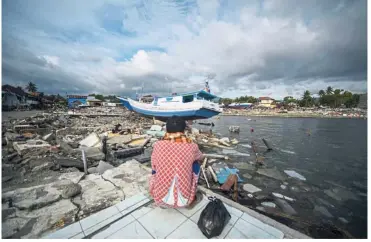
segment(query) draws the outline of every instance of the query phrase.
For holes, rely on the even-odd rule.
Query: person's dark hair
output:
[[[169,133],[184,132],[186,127],[186,123],[184,119],[178,116],[173,116],[169,118],[166,123],[166,131]]]

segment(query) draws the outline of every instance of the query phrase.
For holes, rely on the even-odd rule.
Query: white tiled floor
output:
[[[106,237],[109,239],[151,239],[153,238],[143,227],[138,221],[134,221],[136,222],[131,223],[122,229],[111,235],[112,236]]]
[[[201,213],[209,201],[205,198],[192,209],[164,209],[157,207],[152,204],[141,206],[149,202],[148,198],[138,195],[126,200],[115,206],[110,207],[80,221],[53,234],[48,236],[50,238],[80,238],[91,235],[93,239],[103,238],[118,239],[147,239],[152,238],[159,239],[206,239],[197,225]],[[239,210],[225,204],[225,205],[231,216],[230,220],[223,230],[222,234],[214,238],[219,239],[227,238],[232,239],[245,239],[249,238],[264,239],[284,238],[284,234],[279,230],[262,222]],[[113,223],[114,220],[125,215],[126,216]],[[110,224],[109,227],[103,229],[103,226]],[[82,228],[79,228],[80,223]]]
[[[199,229],[197,225],[193,221],[188,219],[184,223],[168,236],[167,235],[166,239],[207,239],[202,233]]]
[[[138,220],[155,239],[161,239],[165,238],[183,223],[188,219],[178,211],[174,209],[164,209],[157,207],[151,211],[143,216]]]

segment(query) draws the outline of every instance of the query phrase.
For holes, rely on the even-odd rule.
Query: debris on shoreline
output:
[[[153,144],[165,135],[165,123],[141,116],[121,108],[109,108],[95,107],[76,111],[38,114],[24,119],[3,121],[2,184],[3,238],[39,238],[61,226],[70,224],[116,203],[139,192],[147,192],[150,173],[150,162]],[[238,151],[239,141],[235,138],[221,137],[209,131],[205,131],[190,127],[186,132],[187,136],[197,143],[207,158],[203,163],[199,181],[200,185],[207,187],[248,207],[268,215],[284,217],[288,214],[294,217],[297,213],[295,209],[299,201],[284,194],[292,187],[286,181],[306,182],[305,177],[293,171],[282,173],[274,168],[266,166],[262,161],[262,157],[253,143],[245,147],[252,149],[252,155]],[[257,187],[253,184],[256,177],[280,182],[276,190],[268,189],[270,185]],[[330,209],[317,206],[316,211],[320,213],[332,214]],[[327,196],[338,197],[338,192],[329,191]],[[239,175],[240,170],[247,171],[251,174]],[[238,157],[247,160],[236,163]],[[269,150],[271,145],[265,141],[266,145]],[[86,167],[82,160],[86,159]],[[341,199],[347,200],[349,196]]]
[[[243,109],[232,109],[224,108],[222,115],[230,116],[228,115],[237,116],[266,116],[289,117],[313,117],[336,118],[367,118],[367,110],[358,108],[296,108],[291,110],[271,109],[265,108]]]

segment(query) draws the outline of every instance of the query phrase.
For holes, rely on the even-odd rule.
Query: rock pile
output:
[[[37,238],[60,227],[73,222],[114,204],[141,191],[148,190],[148,178],[150,171],[133,158],[137,158],[141,162],[150,160],[151,148],[156,139],[144,134],[143,130],[151,128],[153,121],[119,108],[120,114],[116,116],[98,115],[102,108],[84,110],[87,115],[76,116],[63,113],[46,113],[20,120],[9,120],[2,123],[2,145],[2,210],[3,214],[2,227],[2,238]],[[85,171],[82,155],[84,150],[88,170]],[[116,128],[119,123],[120,131]]]

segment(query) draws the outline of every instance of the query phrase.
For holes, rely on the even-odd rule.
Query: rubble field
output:
[[[2,238],[38,238],[119,202],[140,192],[148,192],[148,179],[151,174],[150,163],[153,144],[165,135],[165,123],[139,115],[121,108],[111,108],[94,107],[81,110],[38,114],[32,117],[3,120],[2,128]],[[186,134],[199,145],[206,158],[202,163],[199,184],[234,200],[241,204],[281,221],[296,215],[294,203],[305,202],[283,195],[290,179],[295,179],[305,185],[305,177],[292,170],[279,171],[265,166],[261,156],[262,148],[251,144],[254,152],[250,154],[237,151],[238,140],[214,135],[209,128],[199,129],[188,127]],[[257,187],[250,183],[251,175],[255,173],[281,183],[281,191],[269,190],[269,186],[262,188]],[[232,183],[226,182],[231,175],[237,175],[237,192]],[[313,208],[321,214],[329,214],[324,206]],[[229,132],[239,132],[239,126],[230,126]],[[237,162],[237,157],[244,158],[246,162]],[[240,177],[239,170],[244,170],[244,174]],[[335,190],[334,197],[340,196]],[[263,188],[265,193],[261,193]]]

